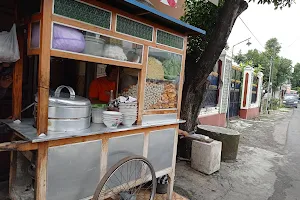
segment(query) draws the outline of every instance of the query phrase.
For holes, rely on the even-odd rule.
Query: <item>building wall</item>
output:
[[[201,109],[198,118],[200,124],[216,126],[226,127],[226,115],[228,107],[229,85],[230,87],[230,76],[232,64],[231,58],[227,56],[226,51],[223,51],[219,59],[220,60],[222,61],[221,76],[220,75],[221,80],[219,98],[219,102],[217,107],[213,107],[205,108]]]
[[[242,109],[240,111],[240,117],[244,119],[252,119],[258,117],[260,113],[259,111],[259,107],[255,107],[257,108]]]
[[[198,119],[200,123],[200,124],[205,125],[218,126],[222,127],[226,127],[226,114],[224,113],[220,113],[216,114],[203,116],[200,115]]]

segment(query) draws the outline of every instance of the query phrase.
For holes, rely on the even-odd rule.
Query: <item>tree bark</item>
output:
[[[199,60],[197,55],[188,55],[186,60],[185,77],[185,82],[183,88],[183,94],[181,112],[181,118],[187,121],[186,123],[181,125],[181,129],[188,131],[192,131],[197,123],[197,119],[199,112],[200,107],[206,87],[206,80],[213,68],[224,48],[227,42],[227,40],[232,30],[234,24],[237,18],[241,13],[247,9],[248,5],[246,1],[242,0],[225,0],[223,7],[221,9],[220,14],[218,18],[216,26],[209,40],[210,41],[201,56]]]

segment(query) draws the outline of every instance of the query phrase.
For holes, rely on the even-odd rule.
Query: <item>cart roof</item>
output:
[[[98,0],[104,2],[118,8],[133,14],[143,13],[142,17],[151,21],[155,21],[155,22],[172,29],[184,34],[193,35],[202,34],[206,34],[206,31],[186,23],[182,21],[172,17],[157,10],[156,9],[139,2],[135,0]]]

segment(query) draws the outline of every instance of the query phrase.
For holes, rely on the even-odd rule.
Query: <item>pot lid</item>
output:
[[[54,94],[50,94],[49,99],[49,106],[53,106],[57,107],[62,106],[90,106],[91,104],[90,100],[86,98],[76,95],[75,96],[75,91],[70,86],[66,86],[62,85],[63,86],[59,86],[55,91]],[[69,93],[62,93],[61,90],[65,88],[68,89]],[[37,103],[38,99],[37,95],[36,94],[35,100]]]

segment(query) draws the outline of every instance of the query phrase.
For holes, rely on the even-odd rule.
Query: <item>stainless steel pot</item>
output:
[[[91,105],[90,101],[86,98],[79,96],[75,95],[75,91],[71,87],[62,85],[57,88],[53,96],[49,96],[48,120],[48,130],[53,131],[76,131],[85,129],[90,126],[91,116]],[[69,94],[60,92],[65,88],[69,90]],[[37,103],[36,103],[34,115],[36,119],[37,112],[36,114]],[[36,95],[36,102],[37,102],[38,99]]]

